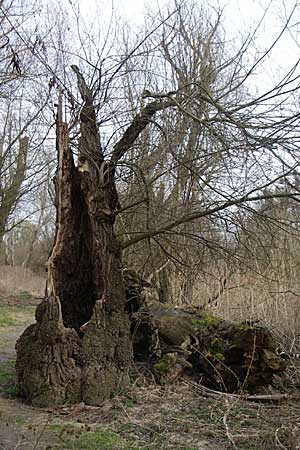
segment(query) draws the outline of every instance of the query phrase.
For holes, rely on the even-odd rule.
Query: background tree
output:
[[[177,108],[167,110],[155,117],[122,162],[123,166],[120,187],[122,200],[130,199],[128,205],[138,203],[119,214],[119,231],[123,241],[124,255],[127,264],[143,268],[145,276],[154,281],[162,298],[160,283],[175,287],[169,299],[191,301],[193,284],[198,282],[201,275],[206,278],[212,267],[219,267],[218,283],[222,284],[235,267],[242,265],[249,268],[247,261],[233,244],[241,224],[237,219],[239,211],[258,216],[255,204],[265,197],[297,197],[298,190],[276,190],[277,185],[298,167],[297,157],[298,145],[294,127],[298,117],[296,105],[293,106],[293,96],[297,89],[296,65],[283,80],[256,96],[253,74],[269,55],[282,32],[288,28],[296,8],[291,8],[291,15],[269,49],[255,58],[250,56],[254,36],[250,34],[233,54],[221,24],[221,13],[212,14],[190,2],[179,7],[175,1],[174,8],[178,7],[177,13],[152,34],[144,45],[144,59],[132,55],[127,64],[124,79],[125,98],[130,99],[127,109],[136,111],[151,99],[173,99]],[[126,42],[123,53],[130,55]],[[266,192],[271,185],[275,188]]]
[[[44,42],[34,23],[39,10],[38,4],[23,4],[23,2],[10,2],[2,1],[0,6],[1,14],[1,27],[2,33],[0,40],[2,44],[1,53],[0,95],[1,99],[0,108],[1,125],[0,166],[0,244],[6,232],[16,226],[22,221],[35,213],[35,207],[30,201],[30,195],[35,196],[38,188],[45,178],[51,157],[45,151],[44,140],[49,130],[49,125],[43,116],[49,99],[49,87],[41,81],[45,81],[47,76],[38,63],[35,54],[44,50]],[[31,35],[32,41],[29,46],[26,38],[27,33]],[[18,208],[22,203],[22,210]],[[36,79],[40,80],[39,85]]]

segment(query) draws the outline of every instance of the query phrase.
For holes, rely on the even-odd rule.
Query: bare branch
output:
[[[246,203],[253,202],[257,202],[263,200],[277,198],[300,198],[299,193],[277,193],[279,194],[261,195],[250,197],[246,196],[225,202],[215,207],[208,208],[204,210],[194,212],[183,216],[170,223],[165,226],[155,230],[150,230],[144,233],[139,233],[139,235],[126,242],[122,243],[122,248],[124,249],[143,240],[162,234],[182,224],[189,222],[215,214],[215,213],[226,209],[230,207],[240,205]]]
[[[119,141],[115,146],[112,154],[111,161],[115,164],[119,161],[132,146],[137,138],[140,134],[146,127],[151,121],[152,116],[157,112],[165,109],[171,107],[175,106],[175,102],[171,99],[166,101],[155,101],[150,103],[138,114],[134,118],[131,125],[127,129],[122,137]]]

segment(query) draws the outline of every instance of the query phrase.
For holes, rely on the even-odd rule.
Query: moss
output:
[[[153,366],[154,370],[162,374],[167,373],[168,373],[170,369],[176,362],[176,356],[173,354],[168,354],[161,358],[159,362],[158,362]]]
[[[211,357],[215,359],[220,361],[224,361],[225,360],[223,344],[222,340],[221,340],[215,336],[213,336],[210,341],[209,346],[207,349],[207,357]]]
[[[215,316],[209,315],[208,315],[201,317],[202,318],[192,320],[192,324],[196,326],[197,327],[211,327],[219,325],[221,321],[221,318]]]
[[[98,430],[100,431],[88,432],[83,432],[76,440],[76,447],[78,450],[82,449],[83,450],[92,450],[101,449],[105,450],[116,449],[120,449],[128,447],[117,434],[108,431]]]
[[[70,382],[66,389],[66,403],[73,404],[80,403],[81,399],[81,386],[80,379],[75,379],[71,381]]]
[[[86,424],[85,425],[73,423],[66,423],[62,424],[48,424],[45,432],[58,434],[58,435],[63,444],[53,446],[52,450],[72,449],[81,450],[139,450],[137,447],[127,442],[120,436],[116,433],[102,428],[97,428],[92,431],[90,426]]]
[[[225,360],[225,356],[221,353],[220,352],[216,353],[213,355],[215,359],[220,360],[218,361],[223,361]]]
[[[93,405],[97,406],[101,404],[104,400],[112,396],[118,386],[118,381],[120,382],[119,386],[122,387],[122,374],[118,371],[116,367],[112,365],[107,367],[103,368],[99,365],[90,365],[85,369],[84,376],[84,381],[82,387],[82,400],[89,405]]]

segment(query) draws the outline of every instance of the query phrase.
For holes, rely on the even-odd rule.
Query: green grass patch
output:
[[[0,362],[0,392],[3,394],[14,397],[16,394],[16,380],[15,361],[12,360],[8,361]]]
[[[8,311],[3,308],[0,308],[0,327],[4,327],[17,325],[16,324],[16,319],[12,313]]]
[[[0,327],[8,327],[25,325],[31,322],[30,321],[34,322],[34,312],[35,308],[27,306],[22,308],[18,307],[10,306],[0,306]]]
[[[20,291],[17,295],[18,298],[23,301],[27,301],[32,299],[33,297],[31,293],[25,290],[21,290],[23,291]]]
[[[63,443],[51,447],[51,450],[75,449],[78,450],[139,450],[139,447],[127,442],[120,436],[117,433],[101,428],[90,430],[88,425],[84,425],[75,423],[70,423],[66,424],[48,424],[44,433],[55,433]],[[148,450],[144,446],[142,450]]]

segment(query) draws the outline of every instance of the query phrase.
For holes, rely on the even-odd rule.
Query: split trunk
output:
[[[48,264],[48,277],[45,298],[36,311],[36,323],[27,328],[17,343],[17,388],[20,395],[36,405],[44,405],[83,401],[89,404],[98,404],[128,383],[128,368],[132,359],[132,348],[128,315],[125,311],[125,295],[121,272],[120,246],[114,232],[114,222],[118,200],[114,182],[114,166],[103,158],[92,101],[87,97],[81,113],[81,132],[78,162],[76,167],[70,147],[67,124],[62,121],[62,116],[58,112],[57,131],[58,169],[56,176],[56,197],[57,219],[55,243]]]

